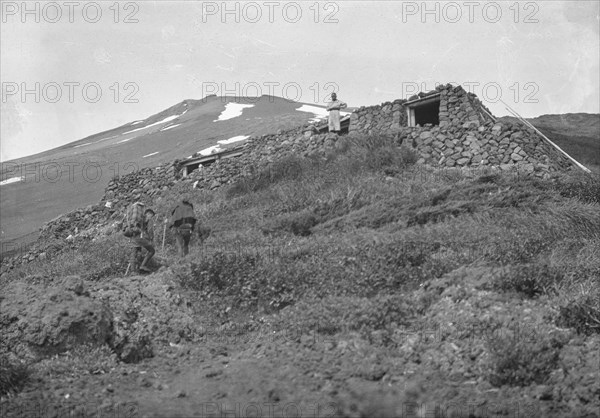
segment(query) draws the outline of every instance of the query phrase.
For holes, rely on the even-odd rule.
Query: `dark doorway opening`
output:
[[[426,124],[439,125],[439,113],[440,101],[436,100],[428,103],[420,104],[414,107],[415,125],[419,125],[423,126]]]

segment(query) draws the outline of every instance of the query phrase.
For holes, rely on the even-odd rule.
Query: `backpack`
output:
[[[125,218],[123,224],[123,229],[122,231],[124,236],[130,238],[134,236],[140,235],[144,220],[144,209],[145,205],[140,202],[135,202],[128,207]],[[136,206],[141,206],[141,208],[136,208]]]
[[[192,203],[186,202],[182,202],[172,211],[172,215],[175,219],[173,223],[175,227],[179,227],[183,224],[190,224],[193,230],[196,221],[195,214]]]

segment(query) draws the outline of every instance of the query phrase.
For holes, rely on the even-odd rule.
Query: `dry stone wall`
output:
[[[434,91],[418,97],[425,97],[436,93],[440,93],[439,118],[439,125],[430,125],[409,127],[407,121],[406,101],[398,100],[380,105],[360,108],[351,117],[350,134],[382,134],[395,136],[400,144],[404,143],[413,146],[420,156],[419,163],[440,167],[466,167],[495,166],[504,170],[516,169],[542,177],[552,172],[564,170],[574,166],[571,161],[529,128],[510,123],[496,122],[489,111],[474,94],[466,92],[461,86],[444,85],[439,87]],[[415,96],[409,100],[419,98]]]
[[[461,86],[453,86],[448,84],[437,88],[440,94],[439,125],[441,128],[449,126],[461,126],[465,128],[470,128],[478,127],[487,122],[493,121],[491,113],[479,100],[473,93],[466,92]]]
[[[440,94],[439,127],[445,127],[451,125],[457,125],[477,127],[492,120],[491,113],[474,94],[467,92],[460,86],[447,85],[439,86],[433,91],[413,96],[406,100],[398,99],[392,102],[386,102],[380,105],[358,108],[351,116],[349,131],[361,134],[379,134],[396,135],[401,128],[408,126],[408,117],[406,103],[419,98],[424,98],[436,94]]]
[[[400,128],[407,125],[407,116],[406,109],[403,104],[407,101],[398,99],[393,102],[387,102],[380,105],[365,107],[361,107],[351,114],[349,132],[369,134],[387,134],[392,135],[398,132]]]
[[[537,139],[536,134],[532,131],[516,127],[510,124],[489,122],[476,129],[466,128],[461,126],[422,128],[403,128],[398,134],[399,142],[409,144],[415,148],[419,156],[419,163],[440,167],[474,167],[493,166],[505,170],[518,170],[541,177],[548,177],[553,172],[565,170],[572,166],[571,162],[563,155],[548,144]]]
[[[195,187],[201,189],[215,189],[223,185],[231,183],[241,177],[257,173],[264,169],[275,160],[289,156],[310,156],[318,154],[326,149],[334,147],[338,137],[334,134],[319,134],[314,126],[308,125],[286,131],[280,131],[276,134],[270,134],[249,138],[245,145],[243,154],[238,157],[218,160],[213,164],[194,171],[182,181],[195,183]]]
[[[121,209],[136,201],[141,201],[147,204],[151,204],[155,196],[168,189],[172,186],[177,179],[177,162],[175,161],[170,163],[166,163],[154,168],[145,168],[114,179],[109,182],[101,202],[105,202],[109,204],[113,210],[119,211]]]

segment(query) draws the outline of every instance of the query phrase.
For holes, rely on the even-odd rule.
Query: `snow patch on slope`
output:
[[[114,135],[116,136],[112,136],[105,138],[99,139],[99,140],[88,143],[81,144],[73,146],[73,148],[76,148],[85,146],[98,143],[110,139],[115,138],[119,135]]]
[[[250,137],[247,135],[238,135],[225,140],[222,140],[216,141],[220,144],[230,144],[236,142],[242,141]]]
[[[220,148],[219,145],[215,145],[204,149],[200,151],[199,150],[199,154],[207,156],[215,153],[223,151],[224,150]]]
[[[1,181],[0,182],[0,186],[18,182],[24,180],[24,177],[15,177]]]
[[[223,110],[217,119],[212,122],[222,121],[234,118],[242,115],[243,109],[248,108],[254,107],[254,104],[242,104],[230,102],[225,105],[225,110]]]
[[[166,131],[168,130],[176,127],[182,125],[180,124],[173,124],[175,125],[170,125],[161,129],[161,133],[162,131]]]
[[[156,122],[152,124],[139,128],[129,131],[122,133],[122,135],[123,135],[138,131],[157,125],[172,121],[173,120],[181,116],[187,112],[187,110],[182,113],[183,114],[169,116],[162,120]]]
[[[310,119],[310,122],[318,122],[328,117],[328,112],[326,108],[317,106],[309,105],[305,104],[295,110],[299,111],[312,113],[316,116]],[[349,112],[340,111],[340,115],[343,116],[350,114]]]

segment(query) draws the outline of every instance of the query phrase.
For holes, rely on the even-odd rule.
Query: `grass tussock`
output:
[[[576,198],[587,203],[600,203],[600,173],[586,174],[577,172],[561,178],[557,181],[556,188],[562,196],[569,198]]]
[[[82,345],[71,350],[43,360],[36,364],[33,368],[37,376],[43,379],[51,379],[61,377],[76,377],[84,374],[99,375],[108,373],[117,366],[118,362],[117,355],[107,346],[96,346]]]
[[[489,371],[488,379],[492,385],[497,386],[507,385],[516,386],[527,386],[533,383],[544,384],[551,372],[555,369],[560,357],[560,350],[565,341],[554,336],[540,336],[534,340],[526,339],[511,335],[502,335],[491,338],[488,342],[488,350],[490,354]]]
[[[595,280],[591,280],[586,283],[578,283],[578,285],[571,287],[571,293],[558,295],[562,298],[559,310],[559,316],[556,323],[560,326],[564,326],[575,329],[579,333],[586,335],[595,334],[600,334],[600,284],[598,271],[596,271]]]
[[[550,294],[563,280],[564,274],[560,269],[542,264],[525,264],[512,266],[504,270],[503,273],[494,277],[493,285],[493,289],[501,292],[514,292],[519,293],[529,298],[533,298],[543,294]]]
[[[29,367],[18,360],[10,358],[9,356],[4,354],[0,356],[0,396],[3,396],[7,394],[19,392],[27,383],[30,377],[31,372]]]
[[[131,247],[128,240],[119,234],[113,234],[108,236],[100,237],[96,240],[86,239],[81,239],[53,255],[48,252],[45,260],[41,261],[37,260],[21,266],[9,272],[4,279],[8,281],[31,277],[39,277],[51,280],[77,274],[86,280],[96,281],[113,277],[120,277],[124,275],[131,255]]]
[[[348,296],[342,296],[326,297],[319,301],[302,301],[283,310],[271,326],[277,332],[289,332],[297,338],[314,333],[325,335],[356,332],[366,340],[371,340],[377,335],[383,338],[389,345],[393,344],[393,334],[400,327],[407,327],[430,306],[431,300],[426,298],[411,299],[402,294],[384,295],[377,299],[364,297]],[[292,323],[294,328],[289,328]]]

